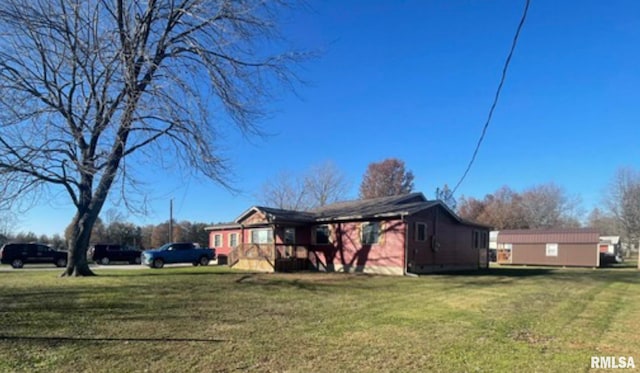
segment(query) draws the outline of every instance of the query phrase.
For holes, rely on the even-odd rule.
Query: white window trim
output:
[[[547,257],[558,257],[559,247],[558,243],[547,243],[546,245],[546,249],[545,253]]]
[[[252,229],[249,234],[250,234],[250,240],[252,244],[269,244],[273,243],[273,229],[271,228],[255,228],[257,229]],[[253,233],[257,231],[266,231],[270,233],[267,236],[267,242],[254,242],[253,239]]]
[[[236,242],[235,246],[239,245],[238,244],[238,233],[229,233],[228,238],[228,246],[231,248],[235,247],[234,246],[232,243],[232,237],[235,236],[236,238]]]
[[[214,248],[221,247],[223,243],[223,235],[221,234],[214,234],[214,239],[213,241],[214,245],[212,246],[216,247]],[[218,241],[220,245],[216,245],[216,241],[218,240],[220,241]]]
[[[372,222],[365,222],[361,224],[360,229],[360,235],[361,243],[364,245],[375,245],[379,244],[381,242],[382,230],[382,223],[378,221],[374,221]],[[364,230],[365,226],[370,225],[374,225],[372,224],[377,224],[378,226],[378,233],[376,241],[371,243],[367,243],[365,244],[364,235]]]

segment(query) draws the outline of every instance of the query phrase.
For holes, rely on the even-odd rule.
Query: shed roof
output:
[[[562,229],[542,229],[520,230],[501,230],[498,234],[498,243],[574,243],[592,243],[597,244],[600,239],[598,230],[590,228],[566,228]]]
[[[620,242],[620,236],[601,236],[600,238],[600,242],[602,243],[619,244]]]

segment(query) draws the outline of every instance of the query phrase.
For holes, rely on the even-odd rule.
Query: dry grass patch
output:
[[[632,355],[640,350],[640,341],[635,326],[640,317],[640,282],[636,269],[587,270],[534,268],[499,268],[483,273],[426,276],[417,278],[311,273],[285,274],[255,274],[214,267],[124,271],[103,269],[97,278],[59,279],[55,272],[21,271],[4,272],[0,278],[0,371],[53,372],[74,370],[92,372],[285,371],[289,372],[416,371],[587,371],[591,355]]]

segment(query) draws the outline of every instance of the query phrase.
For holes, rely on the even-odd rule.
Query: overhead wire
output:
[[[530,0],[526,0],[524,10],[513,39],[509,53],[507,57],[502,71],[502,75],[491,106],[485,123],[471,158],[463,174],[452,190],[450,195],[454,195],[459,187],[465,179],[472,167],[475,161],[489,126],[499,99],[502,88],[506,79],[508,69],[518,41],[520,34],[525,22],[530,4]]]

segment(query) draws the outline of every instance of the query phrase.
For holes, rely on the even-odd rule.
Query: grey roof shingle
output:
[[[354,201],[326,206],[312,211],[316,214],[317,221],[329,221],[355,219],[360,219],[406,215],[417,212],[438,204],[438,201],[427,201],[422,194],[416,194],[404,196],[404,198],[392,197],[379,198],[359,201]]]
[[[436,200],[428,201],[421,192],[402,195],[361,200],[355,200],[335,203],[314,209],[310,211],[301,211],[289,210],[260,206],[254,206],[247,210],[238,217],[235,222],[237,224],[254,211],[260,211],[265,214],[269,222],[306,223],[319,223],[326,222],[391,217],[396,217],[404,215],[410,215],[437,205],[443,206],[454,218],[463,223],[477,225],[471,222],[463,221],[440,201]]]
[[[261,211],[262,211],[268,215],[269,220],[274,221],[309,222],[315,221],[315,217],[312,213],[301,211],[280,209],[268,207],[260,206],[254,206]]]

